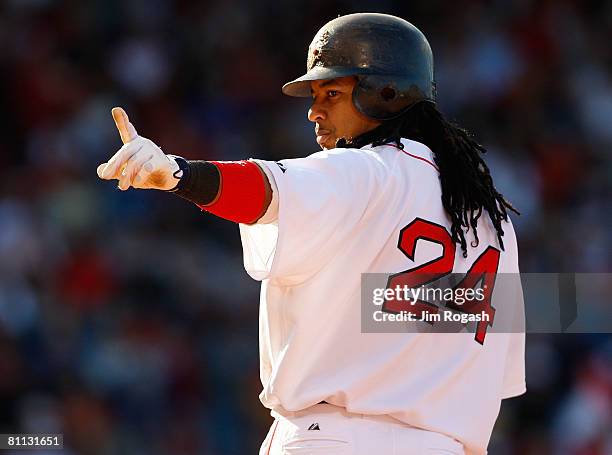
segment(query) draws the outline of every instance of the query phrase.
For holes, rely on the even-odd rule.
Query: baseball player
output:
[[[475,332],[437,333],[415,330],[398,333],[362,333],[360,294],[362,273],[393,273],[390,283],[415,283],[419,272],[429,277],[473,273],[487,274],[491,290],[497,273],[518,273],[517,242],[507,211],[514,209],[495,188],[489,170],[480,154],[485,151],[464,130],[447,121],[436,107],[432,52],[424,35],[415,26],[395,16],[363,13],[338,17],[322,27],[308,48],[307,73],[282,87],[288,96],[313,97],[307,120],[312,121],[320,151],[306,157],[275,162],[254,159],[234,162],[192,161],[164,153],[150,140],[138,135],[122,108],[114,108],[112,113],[124,145],[110,160],[97,168],[100,179],[116,179],[120,189],[137,188],[171,191],[208,212],[239,224],[246,271],[261,283],[260,310],[260,373],[263,389],[259,398],[275,418],[259,454],[485,454],[502,399],[524,393],[524,334],[494,332],[495,320],[479,325]],[[498,318],[508,309],[493,298],[484,305],[486,315]],[[397,313],[399,301],[388,300],[383,308],[389,314]]]

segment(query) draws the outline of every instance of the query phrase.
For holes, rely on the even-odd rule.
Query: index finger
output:
[[[111,110],[112,116],[114,120],[122,141],[125,144],[131,141],[137,137],[137,133],[134,127],[129,120],[126,112],[120,107],[116,107]]]

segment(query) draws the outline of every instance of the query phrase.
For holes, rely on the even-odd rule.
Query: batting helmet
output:
[[[372,13],[359,13],[339,17],[329,22],[318,31],[309,47],[306,74],[286,84],[281,88],[284,94],[297,97],[311,97],[310,82],[353,75],[358,77],[358,82],[354,89],[352,96],[353,102],[358,110],[368,117],[378,120],[386,120],[399,116],[417,102],[425,100],[435,103],[435,84],[433,76],[433,57],[429,43],[421,31],[407,21],[391,15]]]

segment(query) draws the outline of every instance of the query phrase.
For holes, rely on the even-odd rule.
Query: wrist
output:
[[[179,156],[173,155],[167,155],[169,158],[175,165],[172,170],[172,178],[175,182],[175,185],[170,189],[165,191],[171,192],[175,192],[180,190],[188,179],[190,174],[190,166],[188,161],[183,158]]]
[[[211,162],[200,160],[186,160],[179,156],[170,155],[177,164],[179,169],[174,172],[174,177],[179,179],[175,187],[168,191],[201,206],[205,206],[215,201],[218,194],[220,186],[220,174],[216,166]]]

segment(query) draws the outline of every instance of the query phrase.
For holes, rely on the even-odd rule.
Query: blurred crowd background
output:
[[[292,158],[317,152],[313,128],[306,119],[307,101],[283,97],[280,85],[304,72],[307,46],[320,26],[340,14],[364,11],[388,12],[406,18],[426,33],[434,50],[440,109],[473,132],[489,151],[488,158],[497,186],[523,213],[514,219],[518,237],[521,268],[524,272],[610,272],[612,241],[610,198],[612,190],[612,1],[459,0],[387,1],[157,0],[3,0],[0,11],[0,432],[64,432],[67,454],[119,454],[255,454],[272,420],[259,402],[257,327],[259,285],[244,273],[237,225],[204,213],[171,194],[139,190],[122,191],[96,177],[96,165],[107,160],[121,145],[109,111],[116,104],[125,107],[138,131],[171,153],[199,159]],[[491,454],[612,454],[612,340],[608,334],[571,335],[529,335],[527,349],[527,395],[504,402],[490,446]]]

